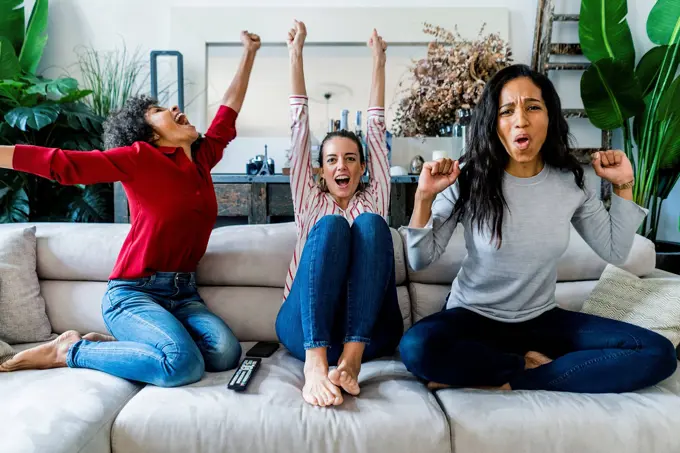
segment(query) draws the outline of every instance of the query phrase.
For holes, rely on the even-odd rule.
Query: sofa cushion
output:
[[[109,276],[124,240],[130,228],[129,224],[64,223],[63,223],[33,223],[21,225],[36,225],[37,247],[37,271],[40,279],[61,280],[106,281]],[[12,226],[7,224],[0,224],[0,232]]]
[[[557,282],[573,281],[598,280],[607,263],[598,256],[587,244],[572,226],[570,236],[569,246],[558,262],[557,269]],[[407,266],[408,276],[411,282],[421,283],[450,284],[456,276],[466,255],[464,236],[464,230],[460,225],[455,231],[444,253],[438,260],[427,268],[417,272]],[[655,248],[653,243],[644,237],[636,235],[631,252],[625,264],[621,267],[638,276],[644,276],[654,271],[656,260]]]
[[[672,342],[675,347],[680,343],[680,278],[651,278],[641,279],[630,273],[613,265],[608,265],[595,288],[586,301],[583,307],[582,312],[629,323],[651,330],[665,337]]]
[[[12,229],[6,229],[0,232],[0,339],[10,343],[20,343],[46,341],[52,338],[52,329],[46,312],[45,301],[41,295],[38,277],[36,273],[36,239],[34,227],[16,227]]]
[[[540,391],[515,391],[511,392],[449,389],[438,391],[437,396],[449,419],[454,452],[496,453],[531,453],[596,453],[605,452],[628,453],[652,452],[659,453],[674,453],[680,451],[680,437],[677,430],[680,425],[680,367],[673,376],[658,385],[634,393],[593,395]]]
[[[283,288],[296,241],[296,232],[294,223],[232,226],[217,228],[212,232],[207,251],[199,264],[197,272],[197,280],[199,284],[209,286],[264,286],[278,288]],[[401,237],[396,230],[391,229],[394,247],[395,259],[396,285],[404,284],[406,276],[404,251]]]
[[[433,395],[407,371],[401,362],[386,358],[364,364],[360,377],[363,392],[356,398],[347,395],[342,406],[331,408],[313,407],[304,402],[301,395],[303,383],[303,364],[283,349],[264,361],[244,394],[226,389],[233,372],[207,374],[202,381],[186,387],[170,389],[147,386],[124,407],[114,423],[112,445],[115,453],[232,452],[267,453],[275,451],[323,453],[327,452],[406,453],[421,451],[436,453],[451,453],[449,429],[442,411]],[[243,345],[245,352],[251,345]]]
[[[110,452],[112,424],[118,412],[140,388],[129,382],[97,371],[82,369],[59,368],[48,370],[34,370],[0,374],[0,427],[1,451],[16,453],[71,453],[75,452],[104,453]],[[21,345],[14,349],[23,349],[31,345]]]
[[[94,332],[109,333],[103,320],[101,309],[101,302],[107,288],[107,282],[72,281],[44,280],[40,282],[41,292],[46,302],[47,312],[54,331],[60,334],[68,330],[75,330],[82,333]]]

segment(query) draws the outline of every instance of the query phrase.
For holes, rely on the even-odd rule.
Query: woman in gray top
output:
[[[419,180],[413,215],[409,227],[404,229],[410,264],[416,271],[425,268],[441,256],[459,222],[464,228],[467,255],[453,284],[445,309],[418,322],[401,338],[400,350],[404,363],[413,374],[428,381],[431,388],[446,386],[512,389],[537,389],[576,392],[627,392],[657,383],[674,373],[677,363],[672,343],[656,333],[625,323],[556,308],[555,295],[557,262],[569,244],[570,222],[597,254],[610,263],[622,264],[630,252],[636,231],[648,212],[632,201],[633,170],[629,161],[622,151],[597,152],[592,158],[595,173],[613,184],[612,206],[608,212],[595,193],[584,187],[584,170],[570,152],[568,125],[562,115],[560,99],[548,78],[521,64],[502,69],[487,83],[473,120],[468,150],[459,163],[446,159],[425,164]]]

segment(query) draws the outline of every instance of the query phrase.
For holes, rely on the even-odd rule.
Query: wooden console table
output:
[[[254,224],[276,223],[286,221],[293,221],[294,217],[292,199],[290,190],[289,177],[284,175],[262,176],[251,176],[243,174],[212,174],[218,205],[218,225],[221,220],[231,224],[245,223]],[[411,216],[418,179],[418,175],[392,176],[390,208],[388,219],[389,225],[395,228],[407,224]],[[126,196],[121,183],[114,183],[114,222],[119,223],[129,223],[129,210]]]

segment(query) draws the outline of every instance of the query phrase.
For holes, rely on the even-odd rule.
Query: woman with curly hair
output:
[[[630,252],[637,228],[648,213],[632,201],[633,169],[623,151],[596,152],[591,163],[597,175],[613,184],[612,206],[608,212],[595,192],[584,187],[584,170],[570,152],[568,128],[556,90],[548,78],[523,65],[514,65],[500,71],[488,82],[474,116],[468,150],[459,163],[446,159],[425,164],[419,180],[410,227],[404,229],[411,268],[419,271],[439,259],[459,222],[463,226],[467,253],[453,284],[444,310],[418,321],[403,337],[400,346],[402,359],[412,373],[430,383],[430,387],[487,387],[597,393],[631,391],[654,384],[672,375],[677,365],[673,344],[657,333],[625,323],[558,308],[555,299],[557,263],[569,244],[570,223],[598,255],[612,264],[622,264]]]
[[[110,277],[107,290],[102,302],[103,319],[114,338],[94,333],[83,336],[74,331],[67,331],[51,342],[20,353],[0,366],[0,371],[65,367],[96,369],[126,379],[167,387],[186,385],[200,380],[205,371],[222,371],[236,367],[241,354],[241,345],[223,320],[209,311],[197,291],[195,273],[198,262],[204,254],[217,216],[217,204],[210,171],[221,159],[226,145],[236,137],[235,122],[244,100],[255,56],[260,46],[259,36],[243,31],[241,35],[244,51],[238,70],[208,131],[202,138],[177,106],[167,109],[156,104],[155,100],[145,97],[132,98],[105,122],[103,138],[108,151],[79,152],[30,146],[0,147],[0,167],[32,173],[68,185],[121,181],[129,199],[131,227]]]

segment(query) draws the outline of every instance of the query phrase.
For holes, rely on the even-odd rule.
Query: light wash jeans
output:
[[[81,339],[68,350],[67,363],[68,367],[96,369],[123,378],[164,387],[173,387],[189,384],[200,380],[205,370],[212,371],[224,371],[236,367],[241,356],[241,346],[232,332],[221,318],[209,311],[197,291],[194,273],[159,272],[149,277],[127,280],[117,279],[109,281],[107,292],[103,298],[102,309],[104,320],[110,332],[118,340],[114,342],[93,342]]]

